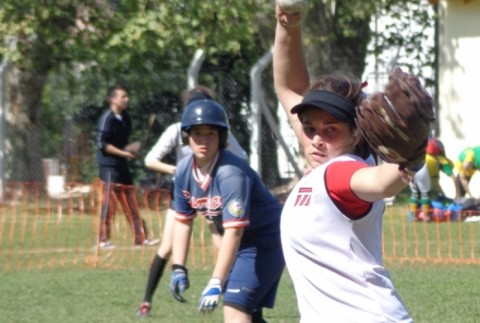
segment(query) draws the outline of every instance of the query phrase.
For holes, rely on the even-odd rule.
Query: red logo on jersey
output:
[[[189,202],[192,208],[199,210],[216,210],[221,208],[222,206],[221,196],[216,196],[210,197],[206,196],[208,197],[203,197],[199,198],[191,197]]]
[[[295,206],[309,206],[311,198],[312,188],[310,187],[301,187],[298,192],[294,205]]]

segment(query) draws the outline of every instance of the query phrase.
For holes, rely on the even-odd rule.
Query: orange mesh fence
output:
[[[131,223],[131,213],[120,201],[128,190],[134,190],[141,216],[148,231],[148,238],[162,238],[165,211],[170,202],[170,192],[160,189],[141,189],[126,186],[114,191],[110,201],[115,204],[116,211],[113,217],[111,232],[111,240],[117,247],[106,250],[98,247],[101,206],[104,188],[101,182],[96,181],[87,187],[82,184],[82,194],[76,194],[72,188],[58,196],[49,195],[41,184],[33,183],[6,183],[0,207],[0,270],[37,270],[60,267],[92,267],[113,268],[148,267],[158,246],[140,247],[134,245],[134,236]],[[383,241],[383,252],[385,261],[480,264],[480,232],[480,222],[462,221],[467,218],[473,219],[477,214],[471,211],[464,211],[453,221],[439,221],[421,222],[408,220],[408,207],[396,206],[387,208],[384,218]],[[207,268],[213,265],[216,255],[206,221],[199,216],[195,222],[188,262],[189,268]]]
[[[38,270],[59,267],[91,267],[114,268],[147,267],[153,258],[158,246],[134,246],[134,236],[132,228],[131,210],[125,208],[125,203],[121,203],[128,191],[135,190],[135,199],[148,234],[147,238],[162,238],[162,234],[165,212],[170,203],[170,191],[159,189],[140,190],[136,187],[128,186],[119,187],[110,196],[115,208],[111,230],[111,241],[117,246],[112,249],[100,249],[98,242],[101,208],[104,188],[101,182],[97,181],[89,185],[82,185],[81,195],[71,188],[57,197],[48,193],[43,186],[37,183],[6,183],[0,207],[0,270]],[[216,257],[210,238],[204,219],[198,218],[195,222],[188,266],[192,268],[210,267]]]
[[[397,208],[393,209],[387,209],[384,220],[383,241],[383,252],[385,261],[397,260],[403,262],[407,261],[412,262],[449,263],[466,264],[480,264],[480,222],[471,222],[466,220],[478,215],[479,211],[460,211],[458,215],[452,220],[447,217],[440,220],[432,217],[433,220],[427,222],[419,221],[412,221],[408,219],[408,208]]]

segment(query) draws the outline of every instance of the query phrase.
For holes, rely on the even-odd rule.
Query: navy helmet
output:
[[[214,126],[219,128],[219,145],[221,150],[227,147],[227,143],[229,128],[229,124],[227,115],[223,106],[214,100],[206,99],[201,99],[190,102],[184,109],[181,121],[181,130],[183,134],[188,134],[192,126],[199,125],[207,125]]]
[[[203,99],[199,100],[196,100],[188,104],[185,108],[182,116],[181,123],[181,130],[188,133],[191,127],[197,125],[210,125],[219,127],[224,128],[227,130],[229,129],[228,117],[223,106],[217,102],[213,100],[207,99]]]

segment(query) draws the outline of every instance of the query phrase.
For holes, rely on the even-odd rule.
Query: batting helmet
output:
[[[443,144],[439,139],[435,138],[430,138],[428,141],[426,149],[426,153],[433,155],[445,154],[445,149]]]
[[[184,110],[181,121],[181,131],[188,133],[193,125],[208,125],[218,127],[220,128],[219,134],[220,140],[220,147],[225,149],[226,145],[229,127],[228,118],[223,106],[214,100],[205,99],[195,100],[187,105]]]
[[[224,128],[228,130],[229,128],[228,118],[226,113],[224,107],[217,102],[213,100],[204,99],[194,101],[187,105],[184,110],[181,121],[181,130],[187,132],[189,131],[192,126],[197,125],[210,125],[219,127]]]

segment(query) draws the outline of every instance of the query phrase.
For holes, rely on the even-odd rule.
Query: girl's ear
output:
[[[361,132],[360,132],[359,128],[355,127],[353,130],[352,135],[354,140],[354,144],[356,147],[360,141],[361,136]]]

